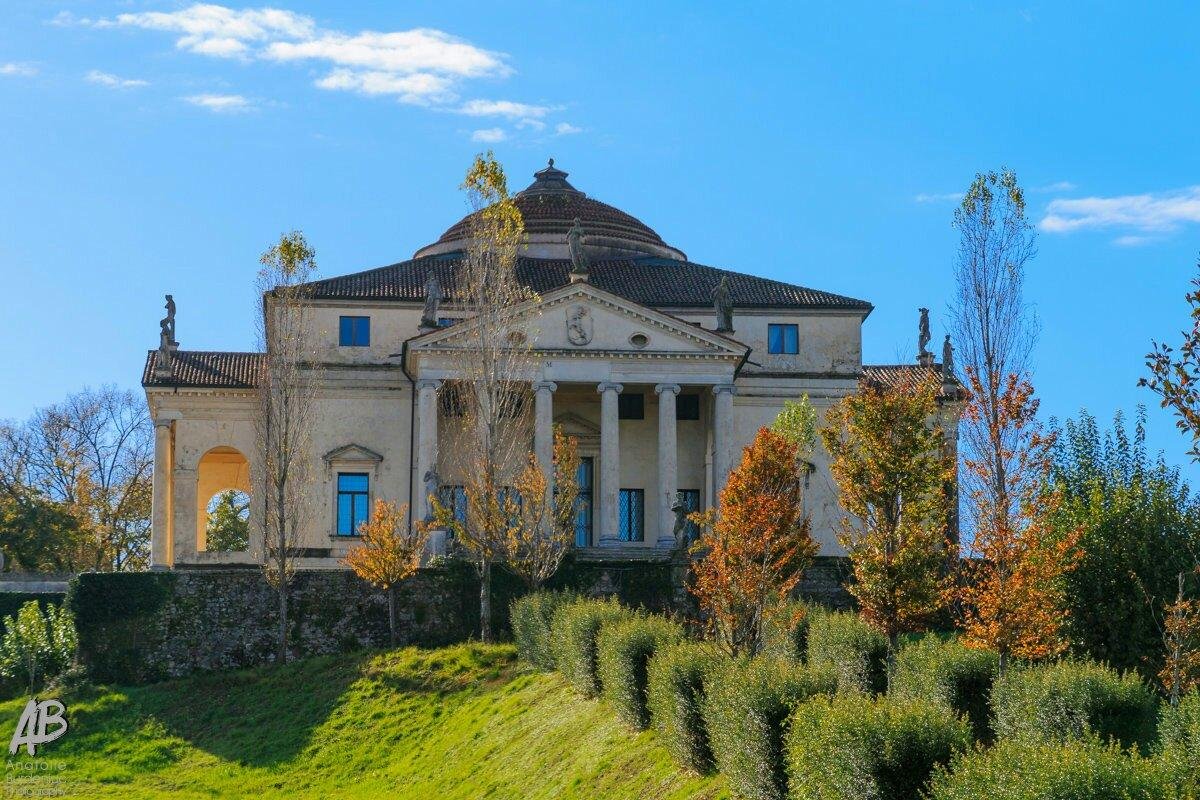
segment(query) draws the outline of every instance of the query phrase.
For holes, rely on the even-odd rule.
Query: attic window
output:
[[[643,333],[634,333],[629,339],[630,344],[636,348],[640,349],[645,347],[649,344],[649,339],[647,335]]]

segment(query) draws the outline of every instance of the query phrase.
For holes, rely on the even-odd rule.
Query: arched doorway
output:
[[[248,545],[251,484],[249,462],[237,448],[223,446],[211,449],[200,459],[197,469],[197,520],[196,543],[197,551],[245,551]],[[210,546],[210,532],[213,540]]]

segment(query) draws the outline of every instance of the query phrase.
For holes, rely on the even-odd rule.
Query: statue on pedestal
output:
[[[954,349],[952,344],[950,335],[946,334],[943,344],[942,363],[942,369],[944,380],[952,380],[954,376]]]
[[[584,237],[580,219],[576,217],[567,235],[570,257],[572,265],[570,275],[573,281],[586,280],[589,272],[589,261],[584,248]]]
[[[712,297],[717,323],[715,330],[719,332],[733,332],[733,305],[727,275],[723,275],[719,283],[713,291]]]
[[[438,311],[441,301],[445,298],[435,270],[430,268],[424,288],[425,292],[425,302],[420,327],[425,328],[434,328],[439,327],[438,318]]]

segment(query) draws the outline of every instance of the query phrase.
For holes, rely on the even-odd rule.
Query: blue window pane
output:
[[[359,473],[339,473],[337,477],[337,535],[358,535],[358,526],[369,518],[369,479],[367,474]]]
[[[364,474],[343,473],[338,475],[338,488],[339,492],[366,492],[368,489],[368,476]]]
[[[688,514],[695,512],[700,510],[700,494],[699,490],[681,490],[682,499],[684,507]],[[690,520],[686,520],[684,528],[686,545],[690,545],[698,540],[700,531],[698,525]]]
[[[359,531],[359,526],[368,519],[368,505],[366,495],[353,495],[354,504],[352,533],[357,535]]]
[[[353,515],[352,510],[353,502],[352,495],[346,494],[339,494],[337,499],[338,509],[338,516],[337,531],[339,535],[351,535],[354,529],[352,522]]]
[[[772,354],[798,354],[798,326],[794,324],[768,324],[768,352]]]
[[[577,472],[578,493],[576,501],[575,542],[577,547],[587,547],[591,545],[593,525],[593,497],[594,475],[594,460],[590,457],[583,457],[580,462]]]
[[[618,538],[622,541],[644,541],[644,494],[642,489],[621,489],[619,495],[619,534]]]
[[[798,353],[798,327],[795,325],[787,325],[784,330],[784,348],[787,353]]]
[[[339,320],[339,346],[370,346],[370,318],[362,316],[341,316]]]
[[[769,353],[781,353],[783,346],[783,335],[781,327],[777,325],[769,325],[768,332],[768,349]]]

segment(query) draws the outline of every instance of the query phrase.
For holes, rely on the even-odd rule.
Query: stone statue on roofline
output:
[[[425,328],[435,328],[439,327],[438,318],[438,312],[440,304],[444,297],[435,269],[431,268],[428,273],[424,287],[425,295],[425,300],[420,327]]]
[[[928,366],[933,363],[933,355],[928,349],[928,345],[931,340],[931,336],[929,320],[929,309],[925,308],[920,308],[918,347],[917,361],[923,365]]]
[[[587,280],[589,269],[589,261],[584,248],[584,236],[580,220],[577,216],[567,235],[571,264],[570,279],[574,282]]]
[[[947,381],[953,380],[954,376],[954,349],[952,344],[950,335],[948,334],[944,337],[942,356],[942,369],[943,379]]]
[[[711,298],[713,302],[717,324],[715,330],[724,333],[733,332],[733,305],[727,275],[722,275],[721,280],[713,291]]]
[[[160,343],[155,364],[155,374],[159,377],[170,377],[172,373],[172,355],[178,348],[178,342],[175,338],[175,305],[172,295],[165,295],[166,303],[166,316],[160,320]]]

